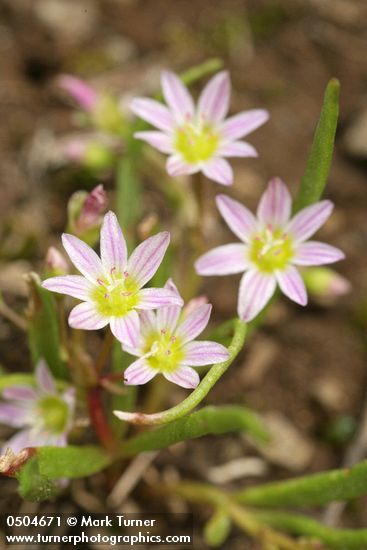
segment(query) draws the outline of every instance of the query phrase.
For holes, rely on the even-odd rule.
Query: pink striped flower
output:
[[[63,234],[62,239],[64,247],[74,265],[84,276],[70,275],[49,278],[43,282],[43,286],[49,290],[81,299],[82,303],[73,308],[69,317],[69,325],[74,328],[88,330],[100,329],[109,324],[113,335],[124,344],[135,346],[139,338],[140,324],[138,310],[148,310],[170,305],[182,305],[182,299],[169,289],[157,288],[142,288],[154,275],[162,261],[170,240],[169,232],[162,232],[143,241],[134,251],[128,260],[126,243],[115,214],[110,211],[104,216],[100,236],[101,259],[85,242],[70,234]]]
[[[224,195],[217,196],[217,205],[222,216],[230,228],[243,243],[229,244],[213,249],[199,258],[196,263],[196,270],[201,275],[224,275],[245,272],[240,283],[238,303],[238,315],[243,320],[250,321],[263,309],[272,296],[277,285],[285,295],[295,302],[303,306],[307,304],[307,295],[304,283],[296,266],[313,266],[333,263],[344,258],[344,253],[335,247],[316,241],[307,241],[324,223],[329,218],[334,205],[326,199],[300,210],[295,216],[291,217],[292,199],[285,184],[279,178],[274,178],[269,183],[260,201],[256,217],[242,204]]]
[[[189,302],[184,309],[177,305],[161,308],[157,312],[147,311],[141,313],[141,331],[139,340],[135,347],[123,346],[124,350],[139,358],[128,367],[124,374],[126,385],[139,385],[144,384],[160,373],[168,380],[185,388],[195,388],[200,380],[198,373],[192,368],[207,365],[219,363],[228,359],[229,354],[226,348],[215,342],[193,340],[207,327],[212,307],[201,299]],[[178,292],[171,280],[164,286],[179,296]]]
[[[54,379],[45,362],[41,360],[38,364],[35,372],[36,386],[30,385],[16,385],[7,387],[3,391],[4,402],[0,403],[0,422],[21,430],[4,444],[1,452],[4,453],[9,447],[14,453],[18,453],[23,449],[29,447],[38,447],[47,445],[56,446],[65,446],[67,442],[67,436],[72,426],[75,402],[75,391],[71,386],[62,393],[57,391]]]
[[[135,137],[144,140],[160,151],[169,155],[167,163],[167,171],[172,176],[191,174],[201,171],[209,178],[224,185],[233,184],[233,170],[224,157],[256,157],[257,153],[252,145],[239,140],[269,120],[267,111],[260,109],[245,111],[225,120],[229,107],[231,86],[228,73],[223,71],[214,76],[206,86],[199,97],[197,106],[195,106],[189,91],[177,75],[168,71],[163,71],[161,79],[163,94],[167,106],[154,100],[145,98],[135,98],[130,105],[133,112],[157,128],[158,131],[136,132]]]

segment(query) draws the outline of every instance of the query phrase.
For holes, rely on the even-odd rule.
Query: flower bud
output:
[[[349,281],[341,275],[334,271],[333,269],[325,267],[315,267],[313,268],[309,268],[303,272],[303,276],[305,284],[310,294],[321,302],[324,303],[329,303],[334,301],[338,297],[349,293],[351,289],[351,285]]]
[[[73,76],[69,75],[62,75],[59,79],[59,83],[60,87],[68,93],[81,108],[89,112],[95,108],[97,102],[98,96],[95,90],[91,87],[83,80]]]
[[[106,194],[102,185],[98,185],[89,193],[85,191],[79,191],[73,194],[70,199],[68,205],[68,231],[78,236],[92,246],[98,238],[98,234],[102,219],[102,216],[105,210],[107,202]]]
[[[96,225],[100,225],[102,215],[106,207],[107,200],[103,185],[100,184],[93,189],[87,196],[81,209],[80,214],[76,222],[76,227],[79,232],[83,232],[96,226]]]
[[[45,258],[46,272],[47,276],[56,276],[68,274],[69,270],[68,264],[65,258],[55,247],[51,246],[48,250]]]

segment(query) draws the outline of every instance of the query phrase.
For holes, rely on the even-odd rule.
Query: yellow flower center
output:
[[[285,269],[294,254],[292,239],[280,229],[273,230],[270,225],[260,233],[255,236],[250,247],[249,258],[255,263],[259,270],[266,273],[270,273],[278,269]]]
[[[124,316],[138,305],[139,301],[138,293],[139,287],[133,279],[126,272],[122,274],[117,273],[111,270],[110,280],[102,279],[98,280],[99,286],[94,289],[92,293],[92,297],[97,307],[98,312],[102,315],[109,317],[113,316],[117,317]]]
[[[187,123],[182,127],[177,130],[175,144],[175,148],[182,156],[187,163],[192,164],[196,164],[209,159],[214,155],[218,147],[219,139],[210,126],[206,124],[197,126],[191,123]]]
[[[38,412],[42,420],[45,429],[53,433],[62,433],[66,427],[69,415],[69,410],[67,405],[60,397],[51,395],[53,396],[48,396],[42,397],[38,403]]]
[[[147,361],[152,368],[160,372],[174,372],[184,358],[184,354],[182,350],[182,344],[179,339],[165,330],[161,330],[160,332],[154,333],[149,337],[147,338],[145,352],[148,354]]]

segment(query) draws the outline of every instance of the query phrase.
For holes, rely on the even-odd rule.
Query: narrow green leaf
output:
[[[313,141],[303,177],[302,178],[299,193],[294,206],[294,210],[297,211],[319,200],[325,188],[329,174],[332,159],[336,129],[339,111],[339,103],[340,83],[336,78],[330,80],[326,89],[322,108],[320,116],[315,132]]]
[[[75,446],[69,446],[65,447],[40,447],[37,454],[39,465],[39,471],[41,475],[50,479],[67,478],[76,478],[89,476],[102,470],[110,464],[112,460],[110,456],[104,451],[98,447],[92,446],[79,447]]]
[[[36,455],[25,464],[17,475],[17,477],[19,484],[18,490],[20,495],[24,500],[40,502],[48,499],[56,495],[59,490],[56,484],[44,475],[40,473],[38,459]]]
[[[236,494],[237,501],[242,503],[261,507],[264,506],[276,507],[293,506],[298,507],[322,505],[334,501],[340,501],[353,499],[367,494],[367,460],[366,460],[349,469],[345,469],[335,470],[323,473],[300,477],[282,482],[271,483],[243,490]]]
[[[137,454],[141,452],[162,449],[178,442],[200,437],[211,434],[221,434],[236,431],[243,431],[249,434],[261,442],[267,441],[267,432],[258,415],[249,409],[238,406],[229,406],[219,407],[209,406],[203,408],[199,411],[185,417],[159,427],[151,431],[147,431],[132,438],[124,442],[121,452],[122,456],[129,456]]]
[[[367,529],[335,529],[328,527],[309,517],[285,512],[266,511],[262,512],[255,512],[255,516],[262,522],[274,528],[282,530],[295,535],[316,539],[322,543],[327,545],[327,547],[339,550],[365,550],[367,547]]]
[[[67,372],[66,366],[61,357],[61,345],[59,333],[58,318],[54,295],[53,297],[52,293],[41,287],[41,282],[37,274],[30,273],[27,280],[30,291],[29,305],[27,313],[28,321],[28,333],[29,345],[34,366],[41,358],[45,359],[52,373],[58,378],[67,378]]]
[[[139,161],[142,145],[132,135],[127,138],[126,150],[118,165],[117,174],[117,211],[119,221],[130,249],[134,248],[134,235],[132,231],[132,226],[141,218],[142,212],[142,192],[140,178],[138,172]]]
[[[223,61],[218,58],[213,58],[206,61],[199,65],[193,67],[181,74],[181,78],[184,83],[188,86],[192,85],[197,81],[208,76],[209,76],[218,71],[223,67]]]

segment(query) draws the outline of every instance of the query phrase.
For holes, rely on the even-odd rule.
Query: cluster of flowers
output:
[[[174,283],[170,279],[163,288],[145,288],[159,267],[169,244],[170,234],[164,231],[144,240],[128,258],[126,242],[114,212],[108,212],[103,219],[100,235],[100,256],[83,240],[71,234],[62,235],[63,245],[70,259],[81,275],[60,275],[46,279],[42,285],[47,289],[82,301],[71,310],[68,324],[75,329],[96,330],[109,326],[113,334],[121,343],[124,350],[137,358],[124,373],[126,384],[144,384],[160,373],[168,380],[186,388],[195,388],[201,379],[192,367],[216,364],[229,359],[228,350],[216,342],[195,340],[208,324],[212,306],[199,297],[183,307],[183,301]],[[307,299],[305,285],[296,266],[312,266],[332,263],[345,257],[339,249],[317,241],[308,240],[330,216],[333,206],[330,201],[324,200],[305,208],[292,217],[292,199],[284,183],[275,177],[270,182],[259,203],[256,217],[243,205],[225,195],[217,195],[217,206],[226,223],[241,242],[217,247],[200,257],[195,264],[198,274],[215,276],[245,272],[240,283],[238,302],[238,316],[247,322],[255,318],[269,301],[278,285],[283,293],[296,303],[306,305]],[[172,176],[202,172],[208,177],[224,185],[233,183],[232,169],[224,157],[256,156],[256,150],[249,144],[238,140],[265,122],[269,114],[263,110],[246,111],[225,120],[229,107],[230,83],[227,72],[221,72],[211,79],[200,96],[196,108],[188,90],[176,75],[167,71],[162,74],[162,89],[167,106],[154,100],[143,98],[134,99],[131,106],[135,113],[159,130],[139,132],[135,135],[168,155],[167,170]],[[18,448],[32,440],[32,445],[49,443],[64,445],[74,401],[69,394],[59,395],[45,365],[41,364],[36,373],[39,390],[19,386],[7,389],[3,396],[11,402],[0,405],[0,420],[16,426],[29,426],[7,444]],[[91,110],[97,102],[96,95],[75,80],[68,80],[68,89],[85,109]]]

